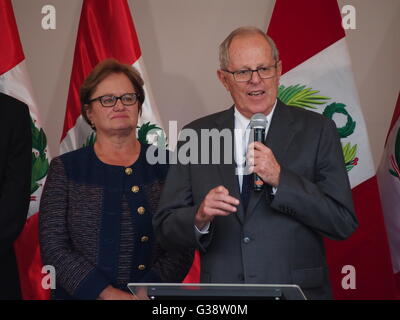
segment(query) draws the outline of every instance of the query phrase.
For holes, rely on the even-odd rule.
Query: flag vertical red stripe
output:
[[[345,36],[345,32],[341,26],[341,17],[337,1],[307,0],[306,5],[303,1],[291,0],[287,0],[283,1],[277,0],[274,9],[269,25],[267,33],[275,42],[280,51],[280,57],[283,63],[283,73],[285,73],[308,59]]]
[[[196,250],[195,253],[193,262],[191,267],[188,273],[183,281],[185,283],[200,283],[200,267],[201,269],[200,262],[200,254],[198,250]]]
[[[42,278],[46,275],[42,273],[42,266],[43,266],[40,253],[40,248],[38,236],[38,232],[39,228],[38,224],[39,218],[39,212],[29,218],[27,220],[23,230],[18,239],[15,241],[14,246],[17,256],[22,297],[25,300],[48,300],[50,297],[50,290],[44,289],[41,284]]]
[[[328,240],[325,241],[327,252],[328,265],[330,266],[330,277],[334,294],[336,298],[345,299],[392,299],[396,297],[396,288],[394,279],[391,269],[391,261],[387,238],[383,228],[384,224],[376,176],[375,176],[352,189],[353,200],[359,223],[359,227],[351,237],[345,241],[340,242]],[[356,273],[356,290],[342,288],[342,280],[348,273],[342,273],[342,267],[348,265],[354,266]]]
[[[24,60],[24,56],[22,46],[20,40],[15,18],[14,13],[12,7],[11,0],[0,0],[0,28],[1,32],[0,51],[0,75],[11,69],[22,61]]]

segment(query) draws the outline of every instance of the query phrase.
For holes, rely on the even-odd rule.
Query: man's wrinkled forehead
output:
[[[272,48],[268,41],[263,37],[257,34],[249,34],[247,35],[238,35],[233,38],[229,46],[228,53],[228,64],[236,63],[239,59],[243,63],[254,63],[254,55],[248,53],[254,53],[254,51],[257,51],[259,56],[264,60],[268,60],[269,63],[274,61],[273,55]]]

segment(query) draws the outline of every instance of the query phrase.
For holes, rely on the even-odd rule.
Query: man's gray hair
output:
[[[258,28],[254,27],[239,27],[231,32],[225,40],[220,44],[219,49],[219,53],[220,69],[226,69],[229,63],[229,48],[231,43],[235,37],[240,36],[253,35],[258,34],[262,36],[267,40],[270,45],[272,49],[272,54],[275,61],[279,61],[279,52],[273,39],[267,35],[263,31]]]

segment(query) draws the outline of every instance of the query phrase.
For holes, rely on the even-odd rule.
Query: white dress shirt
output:
[[[235,126],[234,130],[235,152],[235,160],[237,167],[237,172],[239,183],[240,193],[242,190],[243,176],[247,151],[248,144],[249,140],[249,136],[251,131],[249,127],[250,120],[240,113],[235,106],[234,114]],[[267,136],[273,114],[275,109],[276,101],[271,111],[266,117],[266,122],[265,137]]]
[[[249,137],[251,131],[249,127],[250,120],[240,113],[236,106],[234,108],[234,156],[236,164],[236,171],[239,182],[240,193],[242,189],[243,179],[243,175],[245,166],[245,162]],[[266,122],[265,137],[267,136],[271,121],[276,106],[277,100],[275,103],[270,113],[266,117]],[[210,221],[205,227],[200,230],[195,226],[196,235],[199,239],[200,236],[209,233]],[[275,194],[277,189],[273,187],[272,189],[272,193]]]

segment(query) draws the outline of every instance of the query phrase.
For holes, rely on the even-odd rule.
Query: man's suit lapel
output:
[[[233,143],[231,156],[232,162],[226,164],[223,160],[225,156],[224,143],[221,142],[221,149],[220,153],[222,162],[222,164],[218,166],[224,186],[229,190],[231,196],[235,198],[240,200],[240,192],[239,188],[238,179],[236,172],[234,153],[234,145],[235,147],[234,138],[234,107],[232,107],[222,114],[219,118],[215,119],[217,130],[229,129],[232,133],[232,143]],[[244,221],[244,211],[241,205],[237,209],[236,214],[242,224]]]
[[[278,99],[266,139],[266,144],[272,151],[279,164],[281,164],[285,156],[286,151],[292,140],[294,136],[295,132],[293,124],[294,120],[288,109],[289,107],[285,105]],[[246,218],[249,218],[253,213],[256,206],[262,197],[266,197],[266,189],[265,186],[261,192],[254,192],[252,189],[251,195],[246,213]]]

